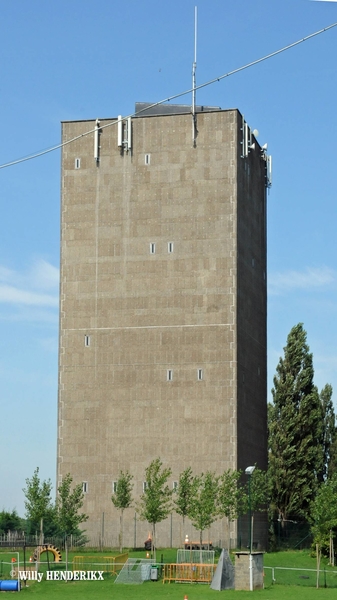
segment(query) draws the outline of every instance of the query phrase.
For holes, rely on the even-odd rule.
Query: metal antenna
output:
[[[197,129],[196,124],[196,69],[197,63],[196,65],[197,59],[197,8],[195,5],[194,18],[194,61],[192,67],[192,136],[193,146],[197,145],[196,144]]]

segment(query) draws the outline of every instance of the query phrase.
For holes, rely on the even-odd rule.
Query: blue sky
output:
[[[314,358],[316,384],[320,389],[328,382],[337,390],[337,305],[335,300],[337,284],[336,230],[337,218],[336,187],[337,79],[337,27],[286,52],[197,92],[197,103],[240,109],[251,128],[258,128],[260,145],[268,141],[268,152],[273,156],[273,186],[268,198],[268,349],[269,391],[275,369],[291,326],[303,321]],[[0,99],[2,116],[0,150],[0,165],[60,143],[60,121],[111,117],[133,113],[135,101],[157,101],[190,88],[194,46],[194,1],[133,0],[96,2],[85,0],[60,0],[56,2],[14,0],[2,4],[0,22]],[[37,465],[43,478],[55,480],[56,452],[60,169],[59,150],[40,158],[0,170],[1,231],[0,244],[0,372],[1,380],[0,397],[1,419],[0,508],[24,510],[22,489]],[[198,24],[197,84],[202,83],[279,49],[337,21],[337,3],[302,0],[198,0]],[[189,95],[180,101],[192,101]]]

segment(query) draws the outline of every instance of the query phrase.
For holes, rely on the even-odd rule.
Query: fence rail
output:
[[[316,587],[317,581],[317,569],[288,567],[283,567],[273,566],[275,567],[264,566],[265,578],[265,585],[273,584],[294,585],[312,587]],[[330,568],[324,568],[319,570],[319,586],[322,587],[337,588],[337,570],[333,570]]]
[[[174,563],[172,564],[164,564],[163,575],[163,583],[172,581],[177,582],[181,582],[210,583],[212,580],[214,572],[214,565],[212,564]]]

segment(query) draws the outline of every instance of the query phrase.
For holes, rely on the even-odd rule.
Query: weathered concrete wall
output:
[[[190,114],[132,118],[132,152],[121,152],[117,145],[117,124],[100,130],[100,162],[94,160],[94,133],[63,147],[62,166],[61,278],[59,398],[58,477],[70,472],[76,481],[88,482],[84,509],[91,518],[85,526],[89,535],[100,533],[104,520],[104,536],[118,537],[119,517],[111,502],[112,486],[122,468],[134,474],[134,497],[141,495],[145,469],[158,455],[172,469],[171,486],[188,465],[197,473],[210,469],[220,473],[229,468],[245,468],[248,463],[263,466],[266,455],[266,363],[265,244],[264,165],[258,147],[253,158],[240,159],[240,114],[234,110],[199,113],[197,147],[192,147]],[[184,532],[176,514],[158,527],[159,545],[180,544],[186,533],[199,539],[189,524]],[[134,510],[128,510],[125,521],[125,544],[132,546],[136,532],[138,546],[147,538],[148,524],[134,523]],[[95,127],[95,121],[62,123],[64,142]],[[236,538],[235,525],[230,534],[225,523],[218,523],[211,531],[212,542],[228,545],[229,536]],[[245,171],[245,165],[250,164],[250,180]],[[101,127],[113,121],[101,120]]]

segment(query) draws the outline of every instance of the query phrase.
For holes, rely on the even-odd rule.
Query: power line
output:
[[[167,102],[171,101],[191,93],[195,90],[201,89],[220,81],[225,78],[235,74],[256,65],[292,48],[337,26],[337,22],[332,24],[280,49],[247,64],[206,82],[195,87],[171,96],[152,104],[129,115],[123,118],[125,119],[137,116],[146,110],[148,110]],[[19,159],[0,165],[0,169],[2,169],[37,158],[61,148],[82,138],[95,132],[95,128],[94,128],[75,137],[65,142],[62,142],[49,148]],[[103,129],[117,124],[117,119],[99,128]]]

